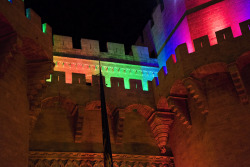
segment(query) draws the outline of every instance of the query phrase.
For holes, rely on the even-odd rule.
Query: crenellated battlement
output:
[[[62,53],[66,54],[79,55],[83,57],[91,57],[96,59],[100,58],[109,60],[109,59],[126,61],[127,63],[132,62],[138,62],[138,63],[143,65],[158,66],[157,59],[150,58],[149,55],[148,49],[147,47],[137,46],[132,46],[132,50],[133,56],[127,55],[126,56],[125,51],[124,44],[115,43],[111,42],[107,42],[107,52],[101,52],[100,50],[99,41],[95,40],[85,39],[81,39],[81,49],[77,49],[73,48],[72,37],[56,35],[54,35],[53,38],[54,42],[54,46],[53,49],[54,53]]]
[[[35,13],[32,9],[26,9],[25,11],[24,5],[24,1],[22,0],[0,0],[1,4],[0,9],[2,15],[7,19],[9,23],[13,28],[16,34],[20,37],[21,37],[22,43],[22,49],[23,53],[27,56],[27,58],[32,60],[35,59],[43,59],[48,58],[52,61],[52,40],[51,42],[52,34],[52,28],[46,23],[42,24],[40,16]],[[33,52],[35,53],[29,53],[34,50],[35,47],[36,51]],[[41,52],[37,52],[37,49],[41,50],[39,51]]]
[[[219,44],[211,45],[209,41],[208,36],[204,36],[193,40],[195,51],[191,53],[188,52],[187,45],[183,44],[178,46],[175,51],[175,55],[171,55],[167,61],[165,66],[161,68],[158,74],[158,79],[153,79],[153,89],[156,91],[157,97],[160,93],[162,89],[166,90],[167,94],[164,94],[165,97],[169,96],[172,87],[176,80],[181,80],[189,76],[200,77],[207,75],[211,72],[209,71],[218,70],[223,71],[227,66],[227,65],[237,61],[238,58],[244,53],[250,50],[250,44],[249,46],[250,38],[250,19],[241,23],[240,24],[242,35],[234,38],[232,31],[230,27],[216,32],[216,37]],[[218,67],[218,69],[211,69],[206,66],[210,64],[225,64],[225,67]],[[241,64],[236,64],[241,68]]]
[[[175,1],[163,0],[156,7],[152,15],[152,19],[148,21],[148,22],[144,28],[142,34],[136,42],[136,45],[147,46],[149,49],[150,54],[157,56],[159,66],[161,67],[165,65],[165,61],[169,58],[168,56],[175,53],[175,48],[182,43],[186,43],[189,53],[194,51],[193,40],[207,35],[210,44],[213,45],[218,44],[217,38],[215,32],[219,31],[228,27],[232,27],[233,38],[241,35],[239,23],[244,21],[250,18],[249,12],[241,7],[249,8],[249,0],[242,0],[238,1],[232,0],[215,0],[211,1],[207,0],[183,0]]]
[[[127,79],[116,77],[107,77],[103,76],[103,81],[106,89],[116,90],[132,92],[134,91],[138,92],[152,93],[152,81],[145,81],[141,82],[143,81],[139,79]],[[89,79],[89,75],[88,78],[85,74],[75,73],[67,74],[64,72],[58,71],[54,71],[52,75],[51,73],[50,79],[46,81],[51,84],[72,85],[79,85],[84,86],[89,88],[90,87],[94,89],[100,85],[100,79],[98,75],[91,75],[91,82]],[[71,75],[71,81],[67,81],[66,79],[66,75]],[[145,82],[146,82],[146,86],[145,83]]]
[[[72,79],[72,83],[67,83],[65,77],[66,79],[66,75],[65,72],[55,71],[51,75],[49,80],[47,80],[48,84],[51,85],[56,85],[75,86],[79,85],[78,86],[82,87],[83,90],[88,89],[98,90],[100,86],[100,79],[98,75],[95,75],[91,76],[92,80],[92,83],[88,83],[88,77],[87,79],[85,74],[73,73],[71,75]],[[141,80],[132,79],[128,79],[129,87],[129,89],[125,87],[124,78],[120,78],[114,77],[109,78],[111,87],[107,87],[107,83],[105,81],[106,79],[103,75],[103,80],[105,87],[106,90],[111,91],[118,91],[131,93],[135,94],[139,93],[140,94],[148,94],[146,95],[152,94],[152,81],[147,81],[148,89],[147,91],[143,90],[142,84]]]
[[[100,64],[102,68],[102,75],[105,76],[105,82],[107,86],[107,87],[111,87],[111,82],[110,78],[115,77],[120,78],[124,78],[124,85],[126,89],[130,89],[129,79],[130,80],[131,79],[142,80],[143,90],[147,91],[148,89],[148,81],[152,81],[153,78],[156,77],[159,70],[159,68],[157,67],[146,66],[130,64],[119,63],[115,62],[101,61]],[[72,73],[74,73],[85,74],[87,83],[92,83],[92,76],[94,75],[98,75],[99,73],[99,61],[97,60],[91,60],[75,58],[68,57],[54,56],[54,61],[55,65],[54,70],[57,71],[61,71],[66,73],[66,83],[72,83]]]

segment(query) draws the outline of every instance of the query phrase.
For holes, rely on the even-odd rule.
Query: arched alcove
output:
[[[138,154],[159,154],[159,150],[158,146],[148,122],[149,117],[156,111],[152,108],[146,105],[138,104],[133,104],[128,106],[125,109],[125,118],[123,128],[123,139],[124,151],[129,153],[130,152],[134,152]]]
[[[55,143],[61,144],[64,143],[69,143],[74,142],[74,132],[75,124],[78,112],[78,108],[77,104],[72,101],[71,99],[59,96],[54,97],[48,97],[42,101],[42,105],[41,112],[38,117],[34,128],[31,134],[30,139],[30,146],[31,150],[34,150],[42,148],[48,150],[55,148],[59,150],[68,147],[61,145],[56,148]]]
[[[93,144],[98,143],[101,145],[103,141],[102,138],[102,126],[101,107],[101,102],[98,100],[94,101],[88,102],[84,108],[83,115],[83,129],[82,142],[85,143],[89,143],[89,145],[95,145]],[[108,117],[109,126],[110,136],[111,142],[114,143],[114,135],[112,126],[113,124],[112,114],[113,110],[107,102],[106,109]]]
[[[209,75],[217,73],[228,72],[227,65],[226,63],[222,62],[214,62],[216,63],[207,64],[200,67],[194,70],[190,75],[195,78],[200,79],[201,79]]]

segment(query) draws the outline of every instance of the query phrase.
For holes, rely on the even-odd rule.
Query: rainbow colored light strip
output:
[[[141,80],[142,82],[142,87],[144,91],[148,91],[148,81],[152,81],[154,77],[157,77],[158,75],[159,68],[157,67],[144,66],[138,65],[119,63],[113,62],[101,61],[100,64],[102,68],[102,73],[105,78],[105,83],[107,87],[111,87],[111,82],[110,77],[122,78],[124,79],[124,83],[125,89],[130,89],[130,84],[129,80],[132,79]],[[72,73],[76,73],[85,74],[86,80],[86,82],[92,83],[92,75],[96,75],[99,74],[99,62],[96,60],[91,60],[75,58],[66,57],[54,56],[54,62],[55,64],[54,71],[58,71],[65,72],[65,75],[66,83],[71,84],[72,82]],[[47,82],[51,82],[50,78]]]

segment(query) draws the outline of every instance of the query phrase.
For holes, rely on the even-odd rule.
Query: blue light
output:
[[[158,77],[155,77],[155,82],[157,87],[159,85],[159,81]]]
[[[27,9],[26,10],[26,17],[29,19],[31,19],[31,13],[29,8]]]

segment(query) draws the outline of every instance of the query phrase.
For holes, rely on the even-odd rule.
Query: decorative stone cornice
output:
[[[103,154],[101,153],[91,153],[71,152],[46,152],[30,151],[29,154],[29,166],[35,166],[44,165],[50,167],[60,164],[60,167],[64,167],[69,166],[73,164],[74,167],[93,166],[103,166]],[[158,167],[161,166],[165,166],[174,167],[173,157],[162,156],[142,155],[119,154],[118,154],[113,154],[113,159],[115,166],[121,167],[124,166],[138,167],[137,166],[143,167],[154,166]]]

